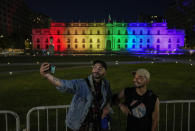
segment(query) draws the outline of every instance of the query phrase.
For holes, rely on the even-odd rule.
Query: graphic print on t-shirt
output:
[[[133,107],[131,111],[133,112],[131,112],[133,116],[137,118],[141,118],[144,117],[146,113],[146,109],[145,105],[141,102],[140,101],[139,105],[135,99],[130,105],[130,107]]]

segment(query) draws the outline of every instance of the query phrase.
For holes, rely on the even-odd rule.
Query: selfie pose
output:
[[[48,63],[43,63],[41,66],[40,70],[40,74],[44,77],[55,86],[60,91],[74,94],[68,113],[66,117],[66,123],[68,127],[74,131],[103,131],[105,126],[102,126],[103,121],[108,115],[108,114],[111,110],[110,104],[111,100],[111,95],[110,86],[108,82],[104,77],[106,73],[107,69],[107,66],[105,62],[100,60],[93,61],[92,74],[87,77],[88,78],[69,80],[65,80],[54,77],[50,72],[52,66]]]

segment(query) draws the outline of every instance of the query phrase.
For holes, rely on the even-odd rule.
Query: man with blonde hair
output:
[[[150,74],[148,70],[141,68],[131,74],[135,75],[133,79],[134,87],[128,88],[123,89],[119,94],[114,94],[113,99],[114,103],[118,104],[118,105],[121,110],[127,117],[127,124],[126,131],[156,131],[157,129],[158,120],[159,114],[159,100],[157,96],[150,90],[147,89],[147,84],[149,83],[150,79]],[[124,100],[123,104],[119,101],[123,99],[125,99]]]

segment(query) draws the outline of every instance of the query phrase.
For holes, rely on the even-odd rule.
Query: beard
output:
[[[138,86],[135,88],[140,88],[138,89],[145,87],[143,86]]]
[[[144,86],[144,84],[134,83],[134,86],[137,88],[143,88]]]
[[[94,79],[102,79],[103,77],[104,76],[96,72],[93,72],[92,75]]]

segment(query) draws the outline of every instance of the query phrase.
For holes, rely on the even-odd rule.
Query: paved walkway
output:
[[[152,56],[139,56],[141,57],[145,57],[146,58],[155,60],[164,62],[165,63],[175,63],[190,64],[195,65],[195,60],[189,59],[181,59],[171,58],[165,57],[167,58]]]
[[[144,57],[151,60],[147,61],[119,61],[105,62],[109,65],[117,65],[130,64],[153,63],[176,63],[191,64],[189,65],[194,66],[195,64],[195,60],[188,59],[181,59],[169,58],[165,58],[153,56],[148,56],[140,55],[136,57]],[[59,65],[64,66],[69,66],[73,65],[75,67],[59,67],[60,69],[63,68],[74,68],[87,67],[91,66],[92,62],[62,62],[58,63],[51,63],[57,66]],[[39,65],[39,67],[41,63],[8,63],[2,63],[4,64],[0,64],[0,67],[10,66],[8,67],[15,66],[30,66]],[[39,69],[31,69],[27,70],[11,71],[11,75],[13,73],[21,73],[28,72],[39,71]],[[0,74],[5,74],[10,73],[10,71],[1,71]]]

